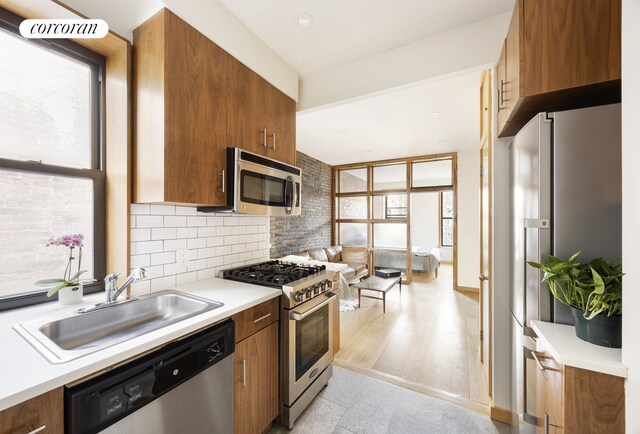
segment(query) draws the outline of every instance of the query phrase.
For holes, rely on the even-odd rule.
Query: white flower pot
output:
[[[59,304],[64,305],[70,305],[77,304],[82,302],[83,294],[83,285],[79,284],[78,286],[68,287],[63,288],[58,291],[58,300]]]

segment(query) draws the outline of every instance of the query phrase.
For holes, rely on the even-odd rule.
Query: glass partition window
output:
[[[440,211],[441,217],[441,246],[449,247],[453,246],[453,200],[454,196],[453,191],[440,192],[441,198],[440,203],[441,207]]]
[[[338,218],[343,219],[367,219],[367,196],[350,196],[348,197],[342,197],[338,198]]]
[[[413,163],[412,168],[412,188],[429,187],[436,187],[449,186],[453,185],[452,174],[452,159],[446,159],[444,160],[438,160],[418,162]]]
[[[406,223],[377,223],[373,225],[373,246],[379,248],[385,248],[406,249],[407,245],[407,227]]]
[[[388,194],[386,195],[373,196],[372,200],[373,204],[373,219],[407,219],[407,194]]]
[[[339,171],[339,193],[362,192],[366,192],[368,184],[368,177],[366,168],[343,170]]]
[[[406,164],[395,164],[397,165],[383,166],[377,166],[373,168],[373,191],[406,189]]]
[[[341,245],[356,246],[367,246],[367,223],[338,223],[339,242]]]

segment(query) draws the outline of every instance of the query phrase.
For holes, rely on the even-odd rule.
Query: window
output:
[[[454,196],[453,191],[444,191],[440,193],[440,207],[441,223],[440,244],[444,247],[453,247],[453,200]]]
[[[95,284],[85,285],[85,293],[101,291],[105,267],[105,206],[105,183],[103,167],[102,130],[102,78],[105,58],[67,40],[44,41],[23,39],[17,30],[21,18],[0,9],[0,58],[5,59],[0,65],[0,203],[0,310],[48,301],[46,288],[35,287],[34,280],[62,276],[68,251],[61,247],[45,247],[50,237],[81,232],[84,236],[82,268],[87,271],[82,277],[97,280]]]
[[[407,219],[407,201],[406,203],[407,195],[385,195],[385,219]]]

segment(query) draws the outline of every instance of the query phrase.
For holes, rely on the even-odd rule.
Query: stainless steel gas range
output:
[[[338,295],[332,291],[334,272],[328,270],[323,266],[303,265],[272,260],[266,262],[225,270],[221,277],[242,282],[281,288],[283,293],[280,329],[281,333],[281,370],[282,392],[281,422],[292,429],[295,421],[327,383],[332,374],[333,348],[333,316],[337,310],[333,304],[338,302]]]

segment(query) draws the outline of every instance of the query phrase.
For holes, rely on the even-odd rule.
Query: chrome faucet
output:
[[[117,289],[117,279],[122,273],[113,273],[106,276],[104,280],[105,284],[105,298],[106,296],[105,304],[110,304],[114,303],[121,293],[131,284],[136,281],[147,277],[147,271],[143,268],[136,268],[127,278],[121,286]]]

